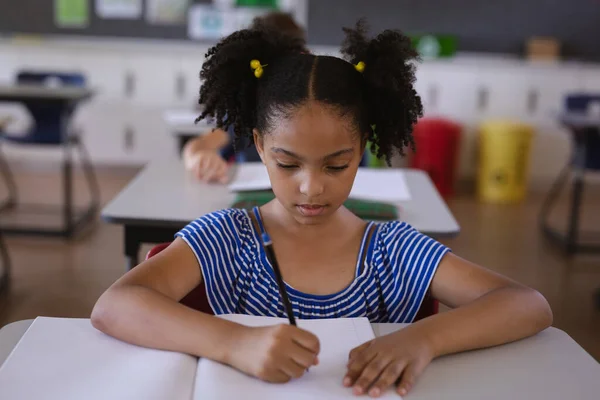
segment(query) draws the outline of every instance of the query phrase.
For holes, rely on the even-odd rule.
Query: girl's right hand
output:
[[[225,184],[228,180],[228,170],[229,168],[227,163],[217,152],[208,150],[206,151],[201,151],[194,155],[188,162],[187,169],[191,171],[199,180],[210,183],[218,182]]]
[[[318,355],[320,348],[319,340],[314,334],[291,325],[282,324],[273,326],[261,327],[241,327],[241,335],[236,335],[237,342],[232,350],[228,364],[241,371],[265,381],[275,383],[285,383],[292,379],[301,377],[310,367],[318,364]]]

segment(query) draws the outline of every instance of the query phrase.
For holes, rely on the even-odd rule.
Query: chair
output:
[[[45,229],[33,227],[3,226],[2,231],[8,233],[61,236],[69,237],[79,228],[94,218],[99,208],[100,198],[100,193],[96,177],[87,152],[78,132],[68,126],[77,104],[64,101],[32,98],[23,101],[35,122],[35,126],[23,135],[15,135],[4,132],[0,129],[0,139],[5,142],[23,145],[61,146],[65,149],[62,162],[63,182],[63,196],[64,202],[61,208],[63,221],[62,229]],[[20,71],[17,76],[17,84],[22,85],[34,85],[76,87],[83,87],[86,83],[85,77],[78,73],[66,73],[47,71],[43,72],[33,71]],[[90,200],[86,208],[82,210],[76,210],[73,203],[72,160],[71,147],[76,147],[80,156],[85,177],[90,193]],[[8,188],[8,198],[0,207],[0,211],[17,206],[17,188],[11,171],[7,162],[0,151],[0,172]]]
[[[189,307],[208,314],[213,315],[215,314],[210,306],[204,285],[202,284],[195,288],[179,302]],[[439,309],[439,302],[428,293],[421,306],[414,320],[415,321],[419,320],[438,313]],[[146,260],[159,253],[170,245],[170,243],[164,243],[154,246],[146,255]]]
[[[0,233],[0,259],[2,262],[2,272],[0,275],[0,296],[8,292],[11,276],[11,261],[4,239]]]
[[[561,122],[570,129],[573,142],[573,154],[553,184],[541,208],[539,218],[541,229],[547,237],[563,246],[568,254],[573,254],[577,252],[600,252],[600,244],[584,244],[579,241],[579,223],[582,197],[584,186],[584,173],[591,171],[600,171],[600,93],[596,95],[575,93],[566,97],[565,104],[566,112],[561,115]],[[570,175],[574,176],[573,180],[569,220],[566,234],[560,233],[549,226],[547,220],[561,190],[565,185]],[[599,111],[594,115],[591,111],[595,105]]]

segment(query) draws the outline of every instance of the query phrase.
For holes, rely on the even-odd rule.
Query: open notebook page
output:
[[[165,399],[188,400],[192,398],[193,383],[197,365],[197,358],[178,353],[143,348],[120,341],[98,331],[92,326],[89,319],[74,319],[38,317],[33,323],[4,364],[0,368],[0,399],[89,400],[161,400]]]
[[[194,393],[194,400],[210,399],[217,400],[241,399],[248,400],[283,399],[289,400],[338,399],[345,399],[354,397],[350,388],[346,388],[342,384],[350,350],[375,337],[369,322],[366,318],[350,318],[348,319],[310,320],[298,320],[298,326],[315,334],[320,340],[321,350],[319,357],[319,365],[313,367],[302,377],[284,384],[270,384],[244,374],[234,369],[206,359],[199,360]],[[287,320],[268,317],[258,317],[242,315],[227,315],[220,317],[249,326],[263,326],[289,322]],[[391,391],[380,398],[399,399],[398,395]]]
[[[396,169],[381,169],[359,168],[350,194],[350,198],[365,200],[391,202],[405,201],[410,200],[411,196],[403,171]],[[238,165],[236,169],[235,175],[229,186],[230,191],[243,191],[266,190],[271,188],[270,182],[266,168],[262,163],[246,163]]]

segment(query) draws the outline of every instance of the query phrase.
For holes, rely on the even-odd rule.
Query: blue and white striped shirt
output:
[[[287,285],[288,294],[295,316],[300,319],[357,317],[367,317],[372,322],[412,322],[419,309],[442,257],[450,250],[445,246],[422,234],[404,222],[392,221],[381,223],[369,222],[375,229],[368,244],[366,229],[361,246],[361,253],[366,250],[363,266],[357,265],[355,279],[344,289],[335,294],[319,295],[303,293]],[[216,315],[231,313],[265,316],[286,317],[274,273],[261,243],[260,232],[256,231],[247,210],[239,209],[227,209],[204,215],[191,223],[175,235],[186,241],[195,254],[201,269],[210,305]],[[257,218],[261,227],[260,213],[256,212]]]

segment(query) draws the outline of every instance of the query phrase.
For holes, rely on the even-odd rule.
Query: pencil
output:
[[[266,232],[262,234],[263,244],[268,258],[274,270],[280,294],[285,309],[288,317],[289,323],[294,326],[296,326],[296,323],[291,304],[289,300],[283,279],[272,247],[272,242],[268,234]]]

